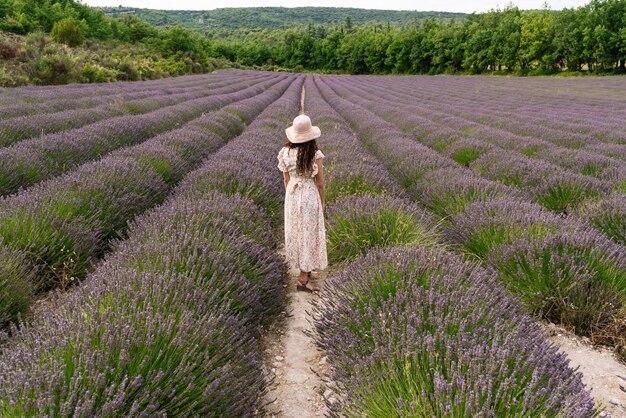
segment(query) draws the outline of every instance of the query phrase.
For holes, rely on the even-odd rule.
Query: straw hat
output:
[[[321,136],[321,132],[318,126],[312,126],[310,118],[306,115],[299,115],[293,120],[293,124],[285,130],[286,135],[290,142],[295,144],[304,143],[319,137]]]

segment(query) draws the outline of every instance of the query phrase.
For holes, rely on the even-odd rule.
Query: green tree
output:
[[[547,8],[540,10],[533,10],[525,12],[521,17],[520,61],[521,68],[539,68],[543,70],[553,70],[556,66],[556,55],[552,41],[555,21],[555,14]]]

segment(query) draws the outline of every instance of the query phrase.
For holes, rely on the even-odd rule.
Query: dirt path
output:
[[[312,309],[311,301],[318,297],[318,295],[296,290],[296,281],[299,271],[290,271],[290,278],[287,290],[289,300],[288,307],[279,320],[268,330],[262,341],[265,351],[265,364],[274,380],[268,393],[267,416],[284,418],[293,417],[301,418],[324,417],[326,412],[325,398],[331,396],[322,379],[326,372],[326,360],[317,348],[312,337],[313,327],[310,313]],[[328,269],[323,272],[313,272],[312,283],[321,288],[328,273]],[[300,98],[300,114],[304,114],[305,90],[303,85]],[[280,254],[284,257],[284,249],[281,249]]]
[[[626,365],[618,362],[613,352],[608,349],[594,348],[588,340],[570,333],[561,328],[551,324],[542,324],[547,332],[549,340],[559,346],[562,352],[568,355],[571,367],[579,367],[579,371],[583,373],[583,381],[598,404],[604,406],[604,413],[600,416],[618,418],[626,418]]]
[[[270,370],[275,379],[269,391],[267,412],[269,417],[295,417],[300,418],[323,417],[326,411],[324,396],[330,396],[321,377],[326,374],[326,363],[322,353],[315,346],[311,333],[313,329],[311,321],[311,301],[319,296],[301,291],[296,291],[295,284],[298,272],[294,271],[290,276],[290,282],[288,286],[289,304],[288,308],[281,319],[270,329],[264,339],[267,366]],[[312,282],[320,287],[323,285],[327,272],[313,272]]]

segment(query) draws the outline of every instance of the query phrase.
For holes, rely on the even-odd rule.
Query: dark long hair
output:
[[[304,175],[307,173],[312,173],[313,171],[314,158],[317,150],[318,150],[317,144],[315,139],[302,143],[296,144],[289,141],[285,142],[285,146],[291,149],[296,148],[297,150],[297,157],[296,170],[299,175]]]

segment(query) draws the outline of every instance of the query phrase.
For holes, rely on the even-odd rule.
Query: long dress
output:
[[[290,269],[298,269],[306,272],[326,269],[328,265],[327,256],[325,225],[320,195],[315,182],[315,177],[318,171],[317,163],[313,164],[313,173],[301,176],[296,172],[297,148],[291,149],[283,146],[278,155],[278,167],[281,171],[289,173],[290,179],[286,187],[284,216],[285,226],[285,244],[286,258]],[[315,159],[324,158],[324,154],[318,150],[315,155]]]

